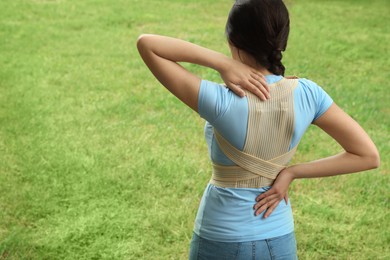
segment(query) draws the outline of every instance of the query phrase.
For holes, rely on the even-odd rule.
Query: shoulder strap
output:
[[[290,161],[296,150],[297,146],[288,151],[291,141],[294,128],[294,122],[293,91],[298,83],[298,79],[284,79],[271,85],[271,99],[265,102],[262,101],[250,93],[247,93],[249,110],[247,136],[243,151],[241,151],[232,145],[215,130],[214,131],[216,140],[221,149],[226,155],[230,159],[240,167],[254,174],[272,179],[275,179],[277,175]]]

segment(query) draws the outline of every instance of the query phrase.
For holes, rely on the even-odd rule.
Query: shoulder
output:
[[[329,95],[324,89],[315,82],[311,80],[304,78],[300,78],[298,86],[296,89],[297,92],[295,94],[297,98],[298,98],[300,102],[305,103],[313,109],[315,113],[314,118],[315,119],[322,115],[330,106],[333,102],[332,98]]]
[[[214,82],[208,80],[202,79],[200,84],[201,90],[202,91],[206,92],[207,91],[219,91],[221,90],[228,91],[228,87],[227,89],[226,85]]]
[[[224,115],[229,114],[228,112],[233,108],[238,109],[246,104],[243,103],[246,99],[238,96],[224,85],[206,80],[202,80],[200,86],[198,102],[198,111],[200,116],[208,121],[212,124],[219,118]]]
[[[210,109],[210,105],[211,106],[221,105],[221,103],[226,103],[226,99],[229,97],[231,98],[233,93],[228,89],[225,85],[210,81],[206,80],[201,80],[200,88],[199,93],[198,105],[199,109],[203,108],[206,109]]]
[[[220,115],[225,113],[227,109],[231,106],[235,99],[241,99],[231,91],[224,85],[206,80],[201,80],[198,101],[198,111],[200,115],[211,123],[215,121]]]
[[[315,92],[321,89],[322,91],[322,88],[315,82],[309,79],[305,78],[299,78],[298,80],[300,87],[306,91],[313,92]]]
[[[314,99],[320,99],[324,97],[322,96],[326,96],[328,95],[324,89],[315,82],[306,78],[300,78],[298,81],[298,85],[297,89],[303,93],[301,94],[304,94]]]

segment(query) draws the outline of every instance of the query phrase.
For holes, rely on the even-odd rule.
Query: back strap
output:
[[[238,166],[225,166],[213,164],[213,173],[211,178],[210,183],[216,186],[220,187],[245,188],[258,188],[266,186],[271,186],[274,180],[269,178],[254,174]]]
[[[285,168],[287,164],[293,156],[296,150],[297,146],[292,149],[286,153],[267,161],[244,152],[236,148],[232,145],[215,130],[215,136],[218,144],[227,157],[242,168],[252,173],[272,179],[275,179],[278,173]]]
[[[238,166],[229,166],[213,165],[213,175],[211,181],[215,185],[223,187],[252,187],[257,188],[271,185],[281,170],[283,170],[296,152],[297,146],[288,151],[291,142],[294,128],[294,100],[293,91],[298,84],[298,79],[283,79],[273,85],[270,92],[273,98],[264,103],[251,93],[247,93],[249,110],[247,135],[243,150],[241,151],[228,142],[225,138],[214,129],[215,138],[219,146],[226,156]]]

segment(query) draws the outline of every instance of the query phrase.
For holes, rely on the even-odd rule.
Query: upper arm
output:
[[[312,123],[318,126],[338,142],[347,152],[362,156],[377,156],[378,152],[375,145],[372,141],[368,135],[359,124],[334,103],[329,107],[330,108]]]
[[[205,80],[202,80],[200,85],[198,101],[198,111],[199,115],[213,125],[222,114],[224,114],[231,104],[232,103],[233,95],[228,89],[216,83]]]
[[[152,40],[150,37],[140,37],[137,42],[137,47],[142,58],[150,70],[159,81],[163,85],[173,94],[184,103],[197,112],[198,110],[198,96],[201,79],[187,70],[178,63],[162,57],[156,54],[149,45]]]

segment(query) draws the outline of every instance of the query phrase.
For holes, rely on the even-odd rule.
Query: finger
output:
[[[262,199],[255,203],[255,207],[257,207],[257,209],[260,205],[261,206],[266,203],[275,199],[281,199],[279,194],[275,194],[277,193],[273,194],[272,194]]]
[[[240,88],[240,86],[233,83],[229,83],[231,84],[227,84],[228,88],[231,90],[237,95],[241,97],[244,97],[245,96],[245,92]]]
[[[276,201],[278,202],[273,203],[266,211],[263,217],[265,218],[269,217],[275,208],[279,205],[280,201]]]
[[[263,193],[258,196],[257,196],[255,200],[258,202],[264,198],[266,198],[268,196],[273,194],[274,192],[272,189],[271,187],[271,189]]]
[[[260,77],[261,78],[265,80],[266,78],[262,73],[258,72],[257,73]]]
[[[266,81],[266,78],[262,73],[255,71],[251,73],[252,77],[256,78],[254,79],[261,81],[259,80]]]
[[[260,78],[259,82],[260,82],[263,87],[268,91],[268,94],[270,92],[270,88],[265,78],[264,76],[264,78]]]
[[[268,99],[270,98],[270,94],[269,89],[268,89],[263,85],[259,82],[257,82],[256,81],[257,87],[266,97]]]
[[[252,70],[253,75],[255,75],[260,78],[265,79],[265,76],[261,73],[256,70]]]
[[[268,191],[261,194],[257,196],[255,200],[257,201],[257,202],[266,197],[272,194],[272,190],[273,189],[269,190]]]
[[[265,91],[269,94],[270,89],[265,77],[266,76],[264,76],[260,73],[254,73],[256,74],[252,74],[252,78],[256,80],[257,82],[257,84],[255,84],[259,87],[257,88],[261,88],[265,89]]]
[[[275,199],[273,199],[264,204],[259,208],[255,210],[255,216],[257,216],[270,207],[275,203],[279,202],[281,200]]]
[[[262,100],[264,100],[263,101],[267,99],[266,95],[268,95],[267,91],[264,91],[264,93],[259,89],[263,89],[261,90],[265,89],[260,85],[260,83],[252,78],[248,80],[250,84],[249,83],[247,87],[249,91],[250,91]],[[259,85],[256,85],[257,84]]]
[[[269,87],[267,83],[264,79],[256,77],[254,78],[252,78],[251,83],[255,85],[255,87],[259,89],[268,99],[269,97]]]
[[[285,196],[284,197],[284,199],[287,206],[288,204],[288,193],[287,192]]]
[[[256,203],[255,204],[253,207],[254,210],[256,210],[271,202],[275,200],[280,200],[280,199],[279,195],[275,194],[271,195],[263,199]]]
[[[259,201],[264,198],[273,194],[277,193],[277,190],[273,187],[270,188],[270,189],[265,192],[261,194],[256,197],[256,201]]]

